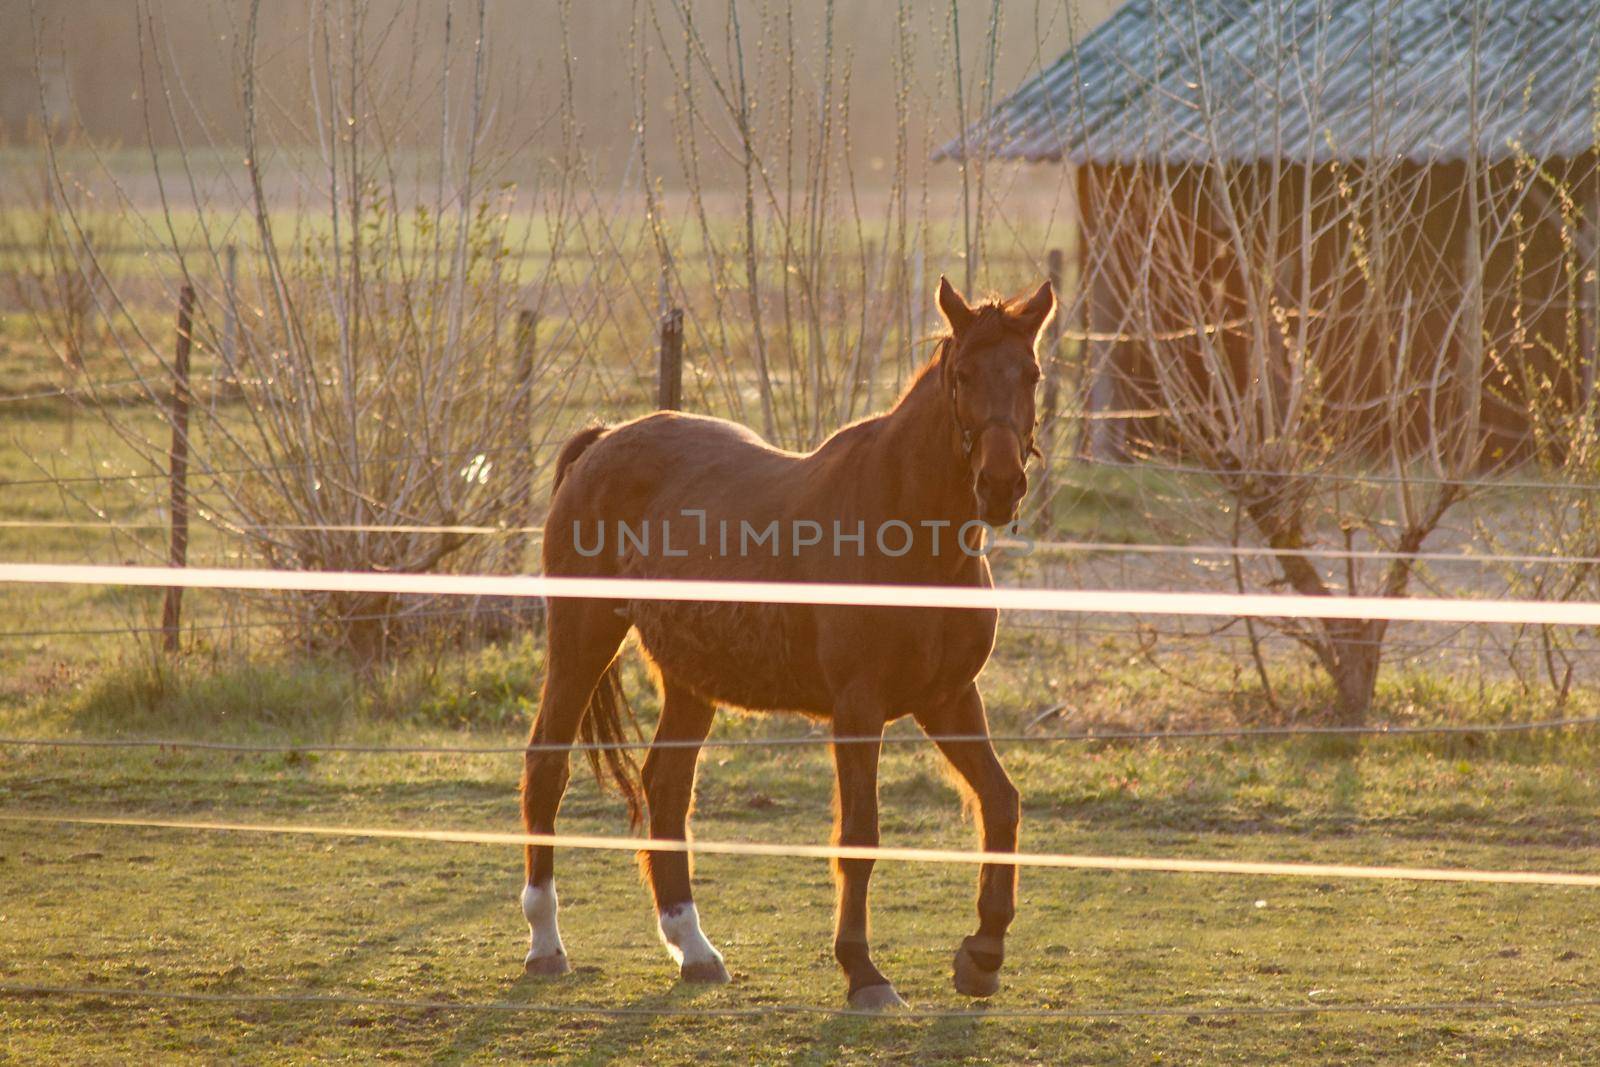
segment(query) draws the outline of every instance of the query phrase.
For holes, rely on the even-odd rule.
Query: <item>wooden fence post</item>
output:
[[[187,490],[189,413],[191,401],[190,386],[190,358],[193,308],[195,296],[193,286],[185,284],[180,291],[174,366],[174,379],[170,417],[172,432],[169,466],[171,507],[169,564],[176,568],[186,567],[188,539],[188,494]],[[166,590],[162,622],[164,648],[170,654],[179,650],[182,587],[173,586]]]
[[[664,410],[680,410],[682,405],[683,321],[683,312],[681,308],[672,308],[661,318],[658,370],[658,408]]]

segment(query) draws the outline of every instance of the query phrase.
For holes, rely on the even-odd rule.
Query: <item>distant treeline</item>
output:
[[[632,57],[643,52],[650,99],[671,99],[690,47],[724,56],[732,47],[731,15],[738,15],[740,37],[753,57],[757,40],[782,35],[796,42],[795,68],[817,70],[830,50],[835,72],[848,68],[851,154],[866,169],[894,143],[896,75],[885,61],[901,19],[913,29],[915,71],[927,95],[944,113],[925,115],[930,131],[952,133],[958,128],[953,80],[951,0],[847,3],[808,0],[655,0],[646,4],[488,1],[486,26],[492,59],[490,86],[501,143],[538,142],[568,91],[589,153],[608,171],[625,167],[633,147],[638,91]],[[13,142],[26,136],[46,109],[97,141],[144,144],[149,130],[160,145],[205,136],[196,112],[219,140],[236,134],[240,116],[239,53],[252,6],[248,0],[150,0],[149,4],[105,4],[91,0],[53,0],[49,4],[0,3],[0,135]],[[995,83],[1002,94],[1017,86],[1040,62],[1049,63],[1116,4],[1113,0],[963,0],[957,11],[967,82],[979,83],[991,18],[999,13]],[[338,0],[350,32],[381,43],[377,79],[409,67],[434,78],[465,78],[478,5],[460,0],[451,6],[448,43],[442,5],[385,0]],[[259,54],[265,58],[266,93],[286,107],[304,102],[308,68],[323,45],[338,50],[341,41],[308,41],[309,5],[272,1],[262,8]],[[675,151],[670,122],[652,122],[648,151],[663,161]],[[816,88],[804,73],[796,89],[799,106],[816,109]],[[178,95],[184,130],[175,130],[162,94]],[[710,102],[719,87],[705,83],[696,89]],[[770,124],[771,111],[751,119]],[[774,72],[751,70],[751,80]],[[686,22],[699,32],[691,42]]]

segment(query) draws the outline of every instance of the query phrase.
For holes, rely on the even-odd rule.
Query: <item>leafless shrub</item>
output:
[[[241,126],[201,145],[183,144],[174,165],[150,154],[163,210],[151,218],[125,192],[118,202],[125,225],[200,295],[195,340],[216,388],[203,390],[188,433],[199,513],[270,566],[300,569],[521,571],[527,538],[468,536],[455,527],[522,526],[549,448],[577,418],[560,410],[579,374],[559,328],[535,332],[548,280],[536,267],[560,259],[580,169],[567,143],[519,170],[533,188],[513,184],[509,150],[493,142],[497,102],[485,90],[489,56],[482,3],[437,9],[376,6],[354,0],[317,6],[304,55],[304,100],[288,101],[261,92],[263,69],[290,60],[260,46],[270,9],[253,3],[236,29]],[[164,461],[171,332],[153,323],[141,302],[113,283],[98,297],[100,313],[117,323],[116,351],[151,403],[136,413],[104,404],[97,411],[131,448],[158,468]],[[437,613],[427,603],[328,593],[294,598],[302,632],[369,657],[391,650]],[[159,19],[142,23],[148,60],[145,98],[176,115],[187,100],[181,66],[164,61]],[[243,147],[243,168],[207,173],[203,152],[235,140]],[[406,53],[425,37],[442,37],[440,69],[405,68]],[[85,220],[68,208],[63,228],[81,248]],[[515,224],[530,201],[542,211],[543,229]],[[227,262],[236,244],[241,268],[234,280]],[[58,169],[52,187],[59,192],[72,180]]]

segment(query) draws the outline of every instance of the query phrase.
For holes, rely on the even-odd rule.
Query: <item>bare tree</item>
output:
[[[1104,419],[1092,440],[1099,461],[1134,461],[1193,471],[1191,520],[1215,539],[1242,538],[1275,551],[1267,563],[1243,570],[1241,585],[1289,586],[1300,594],[1404,596],[1415,577],[1415,556],[1486,479],[1529,456],[1538,402],[1573,413],[1575,374],[1534,339],[1563,343],[1555,326],[1578,306],[1561,278],[1581,262],[1575,251],[1529,242],[1530,232],[1560,225],[1560,210],[1535,192],[1550,180],[1567,187],[1592,185],[1592,152],[1568,163],[1530,160],[1503,132],[1537,126],[1536,105],[1514,90],[1515,72],[1479,70],[1489,7],[1473,3],[1443,14],[1455,52],[1442,73],[1420,82],[1399,56],[1408,28],[1406,9],[1362,9],[1358,20],[1335,3],[1270,1],[1222,31],[1202,21],[1207,5],[1174,0],[1152,10],[1180,54],[1160,57],[1141,147],[1132,129],[1107,134],[1132,161],[1083,167],[1080,209],[1092,253],[1083,286],[1090,306],[1091,408],[1145,411],[1143,421]],[[1312,653],[1333,682],[1338,721],[1360,723],[1372,701],[1388,625],[1380,619],[1276,624]],[[1493,54],[1501,55],[1534,30],[1498,11]],[[1387,558],[1329,564],[1316,555],[1320,548],[1374,550]],[[1440,108],[1463,116],[1460,129],[1434,132]],[[1166,107],[1173,85],[1188,95],[1183,108]]]

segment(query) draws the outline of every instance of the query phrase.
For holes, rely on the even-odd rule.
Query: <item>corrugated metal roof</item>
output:
[[[966,133],[966,151],[975,156],[1082,163],[1249,161],[1279,158],[1314,164],[1336,159],[1406,158],[1423,164],[1460,160],[1476,147],[1481,159],[1573,157],[1595,147],[1600,126],[1600,0],[1130,0],[1058,61],[1025,84]],[[941,147],[938,158],[962,158],[961,139]]]

